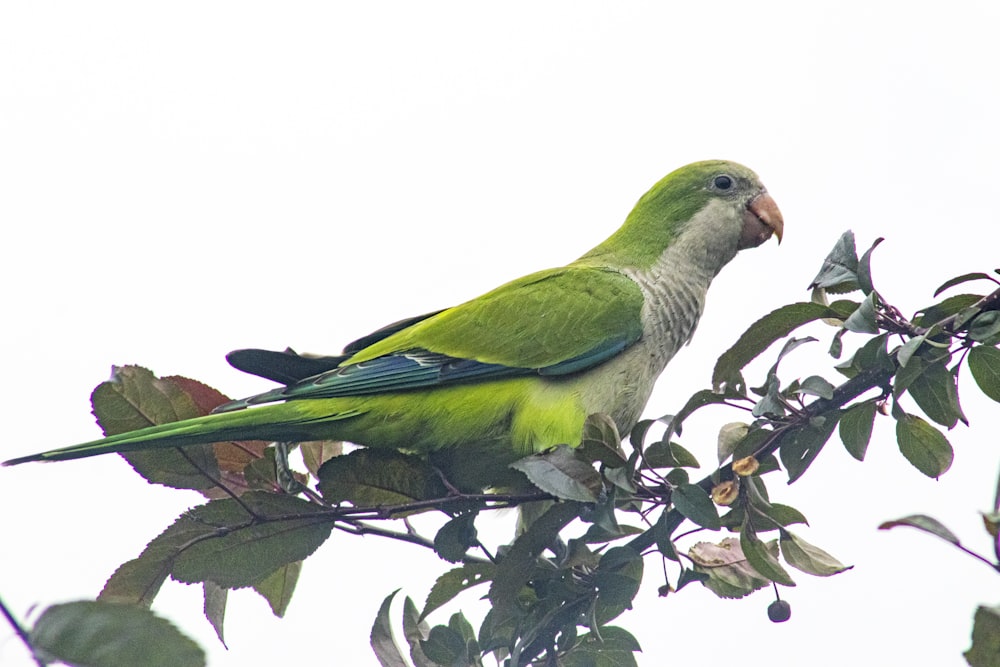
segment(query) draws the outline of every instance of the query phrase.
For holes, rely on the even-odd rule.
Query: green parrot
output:
[[[453,468],[476,469],[470,477],[485,489],[511,462],[559,444],[578,445],[586,417],[594,412],[610,415],[621,433],[628,433],[640,417],[656,380],[674,355],[691,337],[703,311],[710,282],[739,250],[758,246],[774,235],[781,241],[784,222],[776,204],[752,170],[730,161],[704,161],[684,166],[663,178],[641,197],[621,227],[609,238],[572,263],[521,277],[458,306],[396,322],[348,345],[341,356],[317,357],[245,349],[228,355],[233,366],[286,385],[224,406],[211,415],[151,427],[6,461],[4,466],[34,461],[58,461],[111,453],[249,439],[288,442],[329,439],[342,440],[373,448],[400,450],[455,461]]]

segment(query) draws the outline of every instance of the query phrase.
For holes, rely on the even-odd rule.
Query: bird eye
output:
[[[713,182],[715,187],[720,190],[729,190],[733,185],[733,180],[730,176],[726,175],[720,175],[716,176]]]

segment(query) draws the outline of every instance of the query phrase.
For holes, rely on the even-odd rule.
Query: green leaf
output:
[[[774,431],[762,428],[751,427],[744,438],[738,443],[732,454],[733,460],[738,460],[749,456],[753,456],[757,457],[759,451],[774,435]]]
[[[97,386],[90,397],[93,411],[105,434],[110,436],[156,425],[204,415],[208,410],[201,409],[187,392],[170,378],[157,378],[150,370],[137,366],[123,366],[113,368],[112,379]],[[176,488],[203,490],[213,488],[219,475],[219,470],[212,445],[184,447],[183,452],[175,448],[141,451],[122,454],[139,474],[150,482]]]
[[[470,547],[477,543],[477,533],[474,522],[477,516],[477,512],[469,512],[455,517],[444,524],[435,535],[434,542],[434,549],[440,557],[449,562],[455,563],[461,561]]]
[[[673,442],[658,441],[650,445],[643,453],[643,460],[647,468],[683,467],[700,468],[699,463],[692,453],[677,443]]]
[[[854,233],[848,229],[838,240],[833,249],[825,259],[818,274],[809,285],[810,288],[819,288],[832,293],[840,293],[852,291],[857,289],[858,275],[857,277],[858,263]]]
[[[789,483],[796,481],[808,468],[819,453],[831,435],[838,422],[839,413],[833,412],[813,419],[808,423],[795,429],[782,440],[779,451],[781,460],[789,475]]]
[[[913,337],[900,347],[895,355],[900,366],[905,368],[913,355],[926,340],[926,334]]]
[[[1000,607],[993,607],[979,606],[975,613],[972,634],[972,646],[963,654],[970,667],[1000,667]]]
[[[877,293],[871,291],[866,298],[859,306],[843,323],[843,328],[856,333],[876,334],[880,331],[876,321],[877,308],[876,307]]]
[[[698,582],[703,584],[710,579],[709,575],[702,572],[698,572],[692,569],[686,568],[682,568],[677,580],[676,591],[679,591],[687,585],[691,583]]]
[[[676,509],[684,516],[700,526],[713,530],[718,530],[721,526],[718,511],[707,492],[699,486],[691,484],[677,486],[672,492],[671,499]]]
[[[830,576],[850,569],[854,566],[845,566],[825,551],[807,542],[789,531],[781,530],[780,547],[781,553],[788,564],[803,572],[817,576]]]
[[[764,395],[753,407],[751,414],[756,417],[767,416],[781,417],[785,415],[786,409],[780,389],[778,378],[774,375],[769,375],[766,385],[762,390]]]
[[[992,280],[988,274],[980,272],[974,272],[961,275],[948,280],[935,290],[933,296],[936,297],[944,291],[956,285],[971,281],[983,279]]]
[[[957,536],[953,533],[939,521],[927,515],[917,514],[919,515],[911,515],[894,520],[884,522],[878,526],[878,530],[887,530],[895,527],[904,526],[912,527],[936,536],[954,545],[959,546],[960,542]]]
[[[329,460],[320,468],[318,488],[325,499],[332,503],[350,502],[357,507],[379,507],[401,505],[413,502],[445,497],[448,493],[434,469],[421,458],[392,451],[382,451],[364,448]]]
[[[430,628],[428,624],[423,621],[410,597],[406,597],[404,601],[403,618],[403,630],[404,636],[410,648],[410,656],[415,667],[438,667],[428,659],[422,650],[420,643],[428,638]]]
[[[602,414],[592,414],[587,417],[584,424],[583,434],[579,450],[585,460],[591,462],[599,462],[610,468],[618,468],[627,465],[628,461],[621,447],[621,437],[614,422],[609,416]]]
[[[719,464],[723,464],[734,452],[739,443],[747,436],[750,426],[742,422],[732,422],[724,425],[720,428],[717,440],[717,453]]]
[[[281,618],[286,612],[297,583],[302,567],[302,561],[296,561],[282,566],[251,587],[266,600],[275,616]]]
[[[594,615],[598,624],[602,625],[617,617],[627,609],[631,609],[631,604],[640,587],[643,573],[643,564],[642,557],[629,547],[613,547],[603,554],[593,578],[593,585],[597,591],[597,597]]]
[[[534,572],[537,558],[546,549],[558,539],[559,532],[573,520],[579,516],[581,505],[570,502],[558,502],[553,504],[518,537],[504,555],[498,560],[494,579],[489,592],[489,597],[494,607],[493,611],[504,617],[516,604],[517,597]]]
[[[857,460],[863,461],[871,438],[877,405],[877,400],[873,399],[852,406],[842,413],[839,423],[839,435],[848,453]]]
[[[529,456],[512,463],[511,467],[524,473],[533,484],[543,491],[562,499],[583,502],[597,502],[603,492],[603,484],[600,474],[589,464],[578,457],[575,449],[567,446],[558,446],[549,451]]]
[[[835,386],[823,377],[814,375],[808,377],[803,380],[797,393],[817,396],[826,399],[832,399]]]
[[[740,546],[749,563],[757,573],[774,582],[788,586],[796,585],[778,561],[771,548],[778,541],[772,541],[769,545],[763,542],[745,525],[740,534]]]
[[[972,348],[969,353],[968,358],[969,368],[977,384],[984,394],[995,401],[1000,402],[1000,349],[980,345]]]
[[[226,588],[239,588],[255,584],[285,565],[302,560],[311,554],[329,537],[333,523],[323,512],[323,508],[295,497],[250,491],[240,500],[254,512],[255,518],[250,518],[240,503],[232,499],[216,500],[188,511],[174,524],[191,523],[203,526],[208,531],[177,550],[171,570],[172,577],[184,583],[212,581]]]
[[[982,299],[982,295],[972,294],[959,294],[948,298],[921,311],[922,315],[914,318],[914,324],[918,326],[928,328],[932,325],[946,318],[956,314],[977,303]]]
[[[467,563],[460,567],[452,569],[437,578],[428,595],[424,607],[419,616],[420,620],[424,619],[428,614],[444,605],[460,593],[472,587],[491,581],[494,576],[496,566],[491,563]]]
[[[390,613],[392,600],[399,591],[398,588],[384,599],[378,611],[370,633],[370,644],[379,662],[382,667],[409,667],[405,658],[392,633]]]
[[[624,629],[614,626],[601,627],[599,634],[592,632],[582,635],[572,649],[560,659],[559,664],[563,667],[636,667],[637,664],[634,653],[642,650],[635,638]]]
[[[804,324],[823,318],[838,318],[839,314],[827,306],[809,302],[801,302],[784,306],[770,313],[757,321],[741,336],[737,342],[717,360],[713,373],[712,380],[713,388],[717,391],[724,386],[737,390],[743,385],[740,370],[776,341],[786,336]]]
[[[228,597],[228,589],[223,588],[211,582],[204,582],[203,586],[204,598],[204,615],[214,629],[219,640],[226,647],[224,636],[224,621],[225,613]]]
[[[436,664],[449,666],[464,667],[471,664],[467,661],[467,645],[461,634],[446,626],[438,625],[431,628],[427,639],[421,642],[420,645],[425,655]]]
[[[998,342],[997,338],[1000,333],[1000,311],[988,311],[979,315],[973,319],[968,328],[969,336],[975,341],[986,344],[994,345]]]
[[[132,667],[136,665],[147,667],[200,667],[205,665],[205,657],[201,648],[169,622],[143,607],[95,601],[78,601],[49,607],[39,617],[30,633],[31,644],[39,656],[51,661],[61,661],[74,665],[99,665],[103,667]]]
[[[934,421],[950,429],[954,427],[959,419],[967,423],[959,405],[957,388],[955,377],[947,368],[944,362],[940,361],[923,367],[923,371],[909,383],[908,392],[925,414]]]
[[[945,436],[936,428],[921,418],[913,415],[905,415],[896,423],[896,435],[900,450],[906,459],[921,472],[930,477],[937,478],[949,469],[953,459],[953,449]]]
[[[896,367],[887,350],[887,333],[872,338],[856,351],[849,362],[845,364],[839,364],[834,368],[850,379],[861,371],[881,369],[890,372],[895,371]]]
[[[679,412],[674,416],[665,416],[659,421],[664,421],[668,423],[668,428],[662,439],[669,440],[672,435],[681,433],[684,420],[699,409],[708,405],[723,404],[733,396],[729,395],[717,393],[711,390],[700,390],[691,396]]]
[[[799,523],[809,525],[806,517],[798,510],[790,506],[778,503],[770,503],[770,505],[766,510],[762,510],[766,516],[780,526],[786,526]]]
[[[870,265],[871,255],[874,250],[884,239],[879,236],[861,258],[858,264],[858,270],[857,274],[858,280],[858,285],[864,294],[868,295],[874,291]]]

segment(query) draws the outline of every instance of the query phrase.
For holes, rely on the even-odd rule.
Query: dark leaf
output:
[[[570,502],[558,502],[553,504],[521,534],[498,562],[494,580],[489,592],[489,598],[494,606],[494,612],[505,615],[511,607],[515,607],[517,597],[532,575],[539,555],[558,539],[559,532],[573,520],[579,516],[581,505]]]
[[[989,345],[995,345],[998,341],[998,336],[1000,336],[1000,311],[988,311],[975,317],[968,328],[969,336],[975,341]]]
[[[574,500],[582,502],[597,502],[603,491],[603,483],[600,475],[593,467],[578,456],[575,449],[567,446],[559,446],[547,452],[529,456],[514,462],[511,467],[524,473],[532,483],[541,490],[566,500]]]
[[[835,413],[828,413],[822,417],[815,418],[808,423],[795,429],[782,440],[779,450],[781,461],[789,475],[789,483],[796,481],[808,468],[819,453],[829,438],[837,424],[839,415]]]
[[[738,391],[741,381],[740,370],[776,341],[788,335],[800,326],[818,319],[839,317],[838,313],[824,305],[808,302],[801,302],[784,306],[766,315],[753,324],[740,338],[737,343],[724,353],[716,363],[712,378],[713,388],[718,390],[726,386]]]
[[[877,405],[877,401],[873,399],[852,406],[843,413],[839,422],[839,435],[848,453],[859,461],[863,461],[871,437]]]
[[[971,647],[963,654],[970,667],[1000,667],[1000,607],[993,607],[979,606],[975,612]]]
[[[381,451],[370,449],[358,449],[348,454],[330,459],[319,469],[319,489],[324,498],[331,503],[350,502],[357,507],[371,507],[403,505],[411,502],[445,497],[447,492],[438,475],[430,465],[418,457],[391,451]]]
[[[392,635],[390,611],[393,599],[398,592],[398,589],[384,599],[378,611],[370,633],[370,644],[379,662],[382,667],[409,667],[403,653]]]
[[[905,368],[909,362],[910,358],[914,355],[926,339],[926,334],[924,335],[916,336],[910,339],[897,350],[896,357],[900,366]]]
[[[961,294],[946,298],[940,302],[918,312],[923,314],[914,318],[914,322],[917,326],[929,328],[933,324],[958,313],[975,304],[982,299],[982,295],[972,294]]]
[[[631,609],[631,604],[640,587],[643,573],[643,562],[640,555],[628,547],[614,547],[604,553],[594,574],[593,584],[599,593],[594,613],[597,623],[602,625],[617,617],[627,609]]]
[[[908,390],[911,396],[926,415],[934,421],[950,429],[954,427],[959,419],[967,423],[959,405],[957,388],[955,378],[942,361],[923,366],[923,371],[909,383]]]
[[[267,601],[274,615],[280,618],[284,616],[294,592],[302,567],[302,561],[296,561],[282,566],[251,587]]]
[[[207,532],[178,549],[171,570],[172,577],[184,583],[212,581],[226,588],[239,588],[255,584],[285,565],[302,560],[311,554],[328,538],[332,528],[332,522],[322,514],[323,510],[316,505],[294,497],[250,491],[241,498],[242,502],[253,510],[257,518],[251,519],[240,504],[231,499],[212,501],[187,512],[177,521],[202,525]]]
[[[832,399],[835,388],[833,384],[821,376],[812,375],[803,380],[797,393],[817,396],[826,399]]]
[[[809,525],[806,517],[798,510],[790,506],[778,503],[770,503],[766,510],[762,510],[766,516],[780,526],[786,526],[799,523]]]
[[[659,420],[645,419],[646,420],[641,420],[634,426],[629,435],[629,442],[633,449],[642,449],[648,430]]]
[[[424,619],[428,614],[452,600],[456,595],[469,588],[493,580],[495,565],[491,563],[468,563],[460,567],[450,570],[437,578],[429,593],[423,609],[419,616],[420,620]]]
[[[559,664],[563,667],[635,667],[637,664],[634,653],[642,650],[635,638],[624,629],[614,626],[601,627],[599,634],[593,632],[582,635],[572,649],[560,659]]]
[[[803,572],[817,576],[830,576],[850,569],[854,566],[845,566],[828,553],[788,531],[781,530],[780,547],[781,553],[788,564]]]
[[[224,619],[228,596],[228,590],[217,585],[212,582],[204,582],[203,586],[204,598],[204,615],[214,629],[219,640],[226,647],[224,636]]]
[[[945,290],[962,283],[977,280],[984,279],[991,280],[991,277],[987,274],[980,272],[974,272],[951,278],[935,290],[933,296],[936,297]]]
[[[956,546],[961,545],[958,537],[936,519],[926,515],[911,515],[890,521],[884,522],[878,526],[879,530],[886,530],[901,526],[908,526],[934,535]]]
[[[880,331],[876,321],[876,315],[877,311],[876,307],[877,293],[871,292],[859,306],[843,323],[843,328],[856,333],[876,334]]]
[[[897,421],[896,428],[897,441],[901,452],[912,465],[929,477],[937,478],[950,468],[953,458],[953,450],[947,439],[938,429],[919,417],[911,415],[906,415]]]
[[[644,466],[650,468],[683,467],[700,468],[698,462],[692,453],[677,443],[673,442],[658,441],[650,445],[643,453]]]
[[[591,414],[585,420],[581,445],[579,450],[585,460],[591,462],[599,462],[610,468],[618,468],[627,465],[628,461],[621,447],[621,437],[614,422],[609,416],[602,414]]]
[[[876,239],[872,245],[864,254],[859,261],[857,274],[858,280],[858,285],[862,292],[867,295],[874,291],[870,265],[871,255],[874,250],[884,239],[880,237]]]
[[[734,460],[737,460],[752,456],[756,457],[761,447],[774,436],[774,432],[768,429],[751,427],[744,438],[737,444],[735,449],[732,454]]]
[[[444,524],[435,535],[434,542],[434,549],[442,559],[453,563],[461,561],[469,548],[476,544],[477,534],[474,522],[477,515],[474,511],[456,516]]]
[[[708,405],[721,404],[725,403],[731,396],[717,393],[711,390],[700,390],[691,396],[679,412],[674,416],[668,420],[665,418],[669,425],[667,430],[663,437],[664,440],[669,440],[672,435],[681,433],[684,420],[699,409]]]
[[[794,582],[778,561],[771,548],[777,541],[767,544],[762,541],[745,525],[740,534],[739,542],[743,553],[754,570],[761,575],[774,582],[788,586],[796,586]]]
[[[819,272],[810,284],[808,288],[821,288],[832,293],[847,292],[857,289],[857,280],[858,260],[856,252],[855,238],[852,231],[848,230],[839,238],[834,247],[824,261]]]
[[[30,633],[32,646],[40,657],[73,665],[99,665],[103,667],[131,667],[138,665],[153,667],[202,667],[205,663],[204,653],[198,645],[179,631],[171,623],[140,606],[93,601],[78,601],[49,607],[39,617]]]
[[[404,601],[403,620],[403,630],[404,636],[410,648],[410,656],[415,667],[439,667],[428,659],[422,650],[420,643],[428,638],[430,626],[423,621],[410,597],[406,597]]]
[[[676,590],[679,591],[690,583],[698,582],[703,584],[710,578],[709,575],[703,572],[698,572],[692,569],[686,568],[682,568],[677,581]]]
[[[786,409],[781,393],[778,378],[773,375],[769,375],[767,382],[763,390],[764,395],[754,406],[752,410],[752,415],[756,417],[767,416],[781,417],[785,415]]]
[[[449,627],[441,625],[432,626],[427,639],[420,643],[421,648],[429,660],[438,665],[464,667],[470,664],[467,660],[467,649],[466,642],[462,635]]]
[[[677,486],[672,492],[671,500],[678,511],[697,525],[717,531],[721,526],[718,511],[707,492],[699,486],[692,484]]]
[[[972,348],[969,353],[968,358],[969,368],[977,384],[984,394],[995,401],[1000,402],[1000,349],[980,345]]]

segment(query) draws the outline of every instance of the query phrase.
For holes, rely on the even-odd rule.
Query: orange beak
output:
[[[779,245],[783,237],[783,219],[775,201],[767,192],[763,192],[750,201],[744,214],[744,223],[738,249],[757,247],[769,239],[772,233],[777,237]]]

